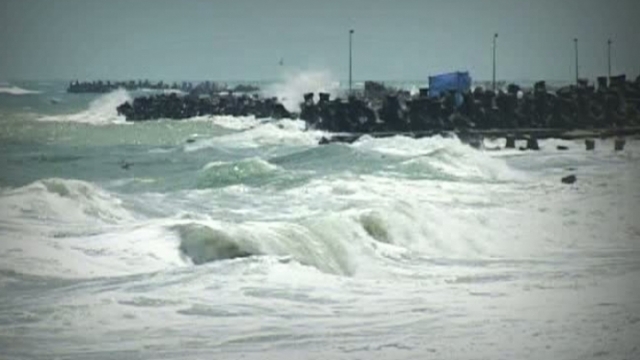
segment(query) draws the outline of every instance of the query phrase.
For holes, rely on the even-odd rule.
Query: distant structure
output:
[[[107,93],[122,88],[129,91],[144,90],[171,91],[182,92],[194,96],[211,95],[226,91],[245,93],[253,93],[261,90],[256,85],[240,84],[233,89],[229,90],[226,84],[219,83],[211,81],[203,81],[195,85],[190,82],[183,82],[179,84],[176,82],[169,84],[162,81],[155,83],[149,82],[148,80],[128,81],[102,81],[82,82],[76,81],[68,84],[67,93]]]
[[[110,92],[119,88],[130,90],[150,89],[153,90],[174,90],[189,91],[192,86],[190,83],[183,83],[179,86],[175,81],[172,85],[166,84],[162,81],[156,83],[152,83],[147,80],[140,80],[136,81],[132,80],[128,81],[104,81],[80,82],[76,80],[75,82],[71,82],[67,88],[67,92],[72,93],[103,93]]]
[[[353,93],[352,92],[352,39],[354,32],[352,28],[349,32],[349,94]]]
[[[496,51],[498,34],[499,33],[495,33],[493,37],[493,44],[492,48],[493,52],[492,64],[493,62],[492,75],[492,90],[495,94],[496,90]]]

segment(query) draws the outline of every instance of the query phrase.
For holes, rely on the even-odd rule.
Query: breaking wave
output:
[[[274,175],[278,167],[266,161],[259,158],[250,158],[236,162],[213,162],[206,165],[202,170],[198,180],[198,188],[204,188],[221,187],[241,183],[259,183]]]
[[[262,122],[255,126],[250,127],[245,130],[196,142],[197,143],[185,145],[185,151],[195,151],[207,148],[217,147],[228,148],[257,148],[263,146],[288,145],[316,145],[324,133],[320,131],[305,131],[305,122],[298,120],[274,120]]]
[[[132,100],[130,95],[125,89],[119,89],[107,94],[102,95],[91,102],[88,109],[74,114],[59,115],[51,116],[45,116],[40,118],[41,121],[73,122],[100,125],[125,122],[125,117],[117,115],[117,107],[123,103]]]
[[[24,187],[0,191],[0,213],[3,219],[17,219],[31,223],[38,223],[52,226],[63,223],[74,223],[82,225],[99,224],[113,224],[132,219],[132,214],[123,207],[121,200],[95,185],[83,181],[54,178],[37,181]]]
[[[463,179],[472,180],[507,181],[516,181],[525,179],[524,174],[508,166],[504,159],[494,157],[484,151],[475,149],[463,143],[456,137],[443,137],[439,136],[417,139],[400,136],[385,138],[373,138],[365,136],[352,145],[357,150],[380,153],[385,155],[398,157],[403,159],[399,164],[393,165],[389,168],[411,176],[449,180]]]
[[[247,257],[260,254],[257,250],[253,249],[251,245],[238,242],[222,230],[209,227],[197,224],[188,224],[186,225],[178,225],[173,228],[179,235],[181,240],[179,247],[180,251],[192,260],[194,264],[202,264],[213,261],[224,260]]]
[[[314,215],[307,214],[298,218],[236,222],[213,220],[189,221],[171,225],[168,229],[176,233],[180,242],[179,251],[197,265],[232,259],[260,256],[273,256],[286,258],[331,274],[362,277],[375,277],[384,273],[384,264],[389,261],[416,256],[439,257],[488,257],[501,254],[507,246],[502,242],[491,240],[499,237],[499,228],[487,227],[481,214],[450,211],[444,204],[419,204],[415,202],[394,200],[371,193],[371,200],[380,204],[374,207],[355,207]],[[312,197],[319,199],[323,196],[317,193]]]
[[[332,229],[326,229],[326,219],[317,223],[303,220],[299,222],[261,222],[227,223],[210,221],[201,223],[193,222],[172,226],[170,230],[176,232],[180,240],[180,251],[195,264],[203,264],[216,261],[255,256],[265,255],[283,257],[296,261],[304,265],[312,266],[323,272],[346,275],[353,275],[355,271],[353,260],[348,247],[355,244],[348,245],[343,238],[333,236],[338,234]]]
[[[0,94],[17,95],[21,95],[38,94],[41,92],[39,91],[29,90],[25,89],[15,86],[0,86]]]

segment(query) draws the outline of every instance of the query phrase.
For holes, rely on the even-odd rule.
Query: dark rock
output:
[[[259,91],[260,89],[258,86],[242,84],[238,84],[233,90],[234,92],[243,93],[251,93]]]
[[[607,77],[602,76],[597,78],[598,90],[599,91],[603,91],[607,90],[608,86],[608,81]]]
[[[320,140],[318,144],[321,145],[323,145],[331,143],[331,141],[327,138],[323,136]]]
[[[511,136],[507,136],[506,139],[506,143],[505,148],[512,149],[516,148],[515,147],[515,137]]]
[[[591,139],[586,139],[585,142],[585,146],[587,151],[591,151],[595,149],[595,140]]]
[[[527,139],[527,149],[532,150],[540,150],[539,146],[538,141],[535,137],[531,137]]]
[[[123,160],[122,162],[121,160],[120,166],[122,169],[127,170],[133,165],[133,163],[129,163],[129,162]]]
[[[562,183],[567,184],[572,184],[576,182],[577,181],[577,177],[574,175],[568,175],[570,176],[563,177],[561,180]]]

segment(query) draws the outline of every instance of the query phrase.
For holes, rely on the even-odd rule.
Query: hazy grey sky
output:
[[[636,77],[640,69],[640,0],[634,0],[327,0],[108,0],[0,0],[0,79],[114,79],[137,78],[163,79],[262,80],[278,78],[281,71],[277,61],[284,57],[285,68],[327,70],[344,80],[348,73],[348,28],[354,28],[354,79],[405,80],[422,79],[439,72],[469,70],[474,79],[489,79],[491,75],[491,40],[493,32],[498,32],[498,78],[511,80],[522,79],[572,79],[574,75],[573,37],[579,37],[581,75],[592,78],[607,72],[606,40],[610,37],[615,41],[613,49],[613,71]]]

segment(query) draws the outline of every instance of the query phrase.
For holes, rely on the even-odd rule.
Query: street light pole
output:
[[[354,32],[353,28],[349,32],[349,92],[350,96],[352,92],[352,36]]]
[[[574,38],[575,54],[575,68],[576,84],[578,83],[579,79],[579,62],[578,43],[578,39],[576,38]]]
[[[495,33],[493,39],[493,67],[492,86],[493,91],[495,94],[496,88],[496,41],[498,37],[498,33]]]
[[[608,77],[610,80],[611,76],[611,50],[612,40],[610,39],[609,38],[607,43],[608,45]]]

